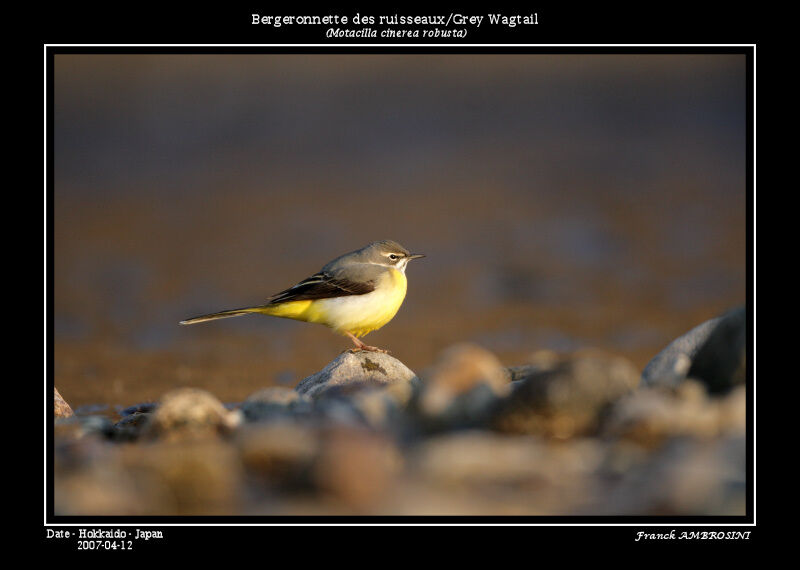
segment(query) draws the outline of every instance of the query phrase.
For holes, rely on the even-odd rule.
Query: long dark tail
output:
[[[223,311],[195,317],[180,321],[181,325],[197,324],[198,323],[220,319],[242,316],[243,315],[259,312],[259,307],[250,307],[248,308],[243,308]]]

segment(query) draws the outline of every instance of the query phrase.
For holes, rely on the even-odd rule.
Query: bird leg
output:
[[[345,330],[345,334],[350,337],[350,338],[356,346],[355,351],[366,351],[377,352],[387,354],[390,352],[387,350],[372,346],[367,345],[350,332],[346,331]]]

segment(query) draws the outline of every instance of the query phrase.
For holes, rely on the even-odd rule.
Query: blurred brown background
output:
[[[674,337],[746,299],[746,56],[742,55],[57,55],[54,60],[53,312],[55,384],[73,408],[96,403],[124,405],[155,399],[172,387],[190,385],[208,389],[224,401],[236,402],[269,383],[290,386],[324,366],[351,342],[321,326],[255,316],[181,328],[177,321],[197,314],[258,303],[312,273],[333,257],[377,239],[390,238],[429,256],[410,265],[408,297],[392,323],[367,337],[367,343],[385,347],[414,370],[423,370],[443,347],[462,341],[473,341],[495,352],[507,366],[520,363],[535,349],[568,351],[593,345],[629,357],[640,368]]]

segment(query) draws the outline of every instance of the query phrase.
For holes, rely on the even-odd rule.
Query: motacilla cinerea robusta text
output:
[[[256,313],[326,325],[336,331],[349,337],[358,350],[384,352],[388,351],[364,344],[359,338],[385,325],[395,316],[405,297],[407,289],[405,271],[408,261],[425,256],[411,253],[397,242],[391,240],[375,241],[362,248],[338,257],[327,264],[319,272],[289,288],[268,298],[264,305],[228,310],[200,316],[181,321],[184,325]]]

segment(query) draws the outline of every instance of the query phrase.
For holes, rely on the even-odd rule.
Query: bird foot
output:
[[[367,345],[350,332],[344,333],[352,340],[355,345],[355,348],[349,350],[352,352],[358,352],[363,351],[376,352],[385,354],[389,354],[390,351],[373,346]]]
[[[366,345],[358,346],[347,350],[353,353],[364,351],[381,353],[386,354],[390,354],[390,350],[382,349],[377,347]]]

